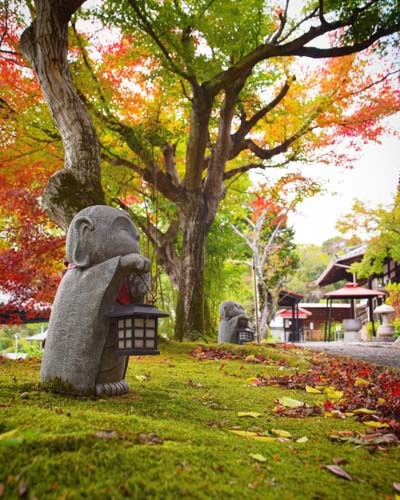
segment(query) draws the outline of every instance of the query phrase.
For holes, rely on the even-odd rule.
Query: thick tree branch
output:
[[[72,83],[67,56],[68,48],[68,24],[72,15],[84,2],[83,0],[60,0],[51,2],[44,0],[36,0],[37,16],[21,36],[20,48],[35,70],[46,100],[62,138],[65,155],[65,168],[51,177],[46,187],[42,200],[43,206],[54,221],[65,229],[76,212],[90,204],[104,204],[104,194],[102,190],[100,178],[100,162],[99,147],[95,131],[87,112]]]
[[[315,58],[334,57],[346,55],[362,51],[381,38],[400,31],[400,22],[394,24],[385,28],[380,28],[366,40],[346,46],[338,46],[326,49],[313,47],[306,47],[307,44],[326,34],[352,25],[360,14],[362,12],[368,8],[366,7],[355,10],[345,19],[337,20],[329,23],[325,22],[317,26],[313,26],[306,32],[302,34],[295,39],[283,45],[268,43],[259,46],[251,52],[241,59],[239,63],[220,73],[204,85],[210,96],[215,96],[223,89],[230,85],[245,73],[252,70],[256,64],[263,60],[274,57],[289,56],[299,56]],[[317,13],[319,9],[317,8],[313,13]],[[377,1],[373,0],[371,4]]]
[[[292,79],[285,82],[285,83],[276,97],[269,103],[264,107],[254,114],[253,117],[246,121],[243,115],[239,128],[236,133],[232,134],[231,138],[232,140],[232,145],[231,149],[229,153],[229,159],[233,159],[239,154],[242,149],[242,144],[245,137],[258,122],[269,112],[277,106],[283,99],[287,94],[289,90],[291,81],[294,81]]]

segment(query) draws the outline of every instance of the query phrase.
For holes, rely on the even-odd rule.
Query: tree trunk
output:
[[[67,57],[68,51],[68,24],[72,15],[85,0],[65,1],[36,0],[37,16],[31,25],[21,36],[20,48],[35,70],[42,90],[53,117],[62,137],[65,156],[64,169],[55,173],[48,182],[41,203],[49,215],[58,225],[65,229],[76,212],[89,205],[104,204],[104,194],[101,186],[99,146],[96,134],[88,114],[72,83]]]
[[[184,213],[182,218],[183,232],[182,251],[181,249],[178,289],[177,315],[175,329],[175,336],[177,340],[192,340],[202,337],[208,333],[207,329],[209,325],[208,310],[205,303],[204,282],[204,269],[207,228],[205,206],[202,192],[188,194],[183,207]]]

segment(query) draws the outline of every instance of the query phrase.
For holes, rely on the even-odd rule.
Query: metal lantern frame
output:
[[[110,329],[115,341],[117,355],[155,355],[159,354],[158,347],[158,319],[169,315],[151,305],[143,304],[135,304],[123,305],[117,304],[110,316]]]
[[[255,332],[253,329],[249,328],[242,328],[238,330],[238,341],[239,345],[243,345],[244,343],[253,342],[254,342],[255,338]]]

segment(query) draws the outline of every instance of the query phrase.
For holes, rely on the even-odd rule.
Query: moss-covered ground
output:
[[[110,398],[92,399],[51,394],[38,387],[40,361],[10,361],[2,359],[0,365],[0,498],[61,499],[106,499],[130,497],[140,499],[226,499],[396,499],[395,483],[400,482],[400,446],[367,447],[332,440],[329,436],[338,431],[366,432],[366,425],[351,417],[335,418],[322,413],[295,419],[276,412],[276,400],[287,397],[305,402],[311,407],[324,404],[327,396],[273,385],[253,385],[254,378],[282,375],[310,369],[307,351],[255,346],[238,347],[232,346],[227,349],[252,355],[260,352],[271,360],[270,364],[253,364],[241,359],[203,359],[187,354],[197,345],[169,343],[161,345],[161,356],[131,358],[127,375],[130,391],[127,395]],[[335,465],[346,471],[353,480],[345,479],[327,470],[326,465]],[[240,435],[240,431],[250,431],[249,435]]]

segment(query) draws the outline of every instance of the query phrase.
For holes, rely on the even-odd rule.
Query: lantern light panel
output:
[[[126,318],[124,319],[118,319],[117,323],[118,331],[118,349],[157,349],[156,340],[156,320],[153,318]]]
[[[110,316],[111,323],[110,327],[113,332],[116,346],[116,354],[121,355],[130,355],[132,354],[143,355],[160,354],[157,349],[158,339],[157,333],[158,327],[158,318],[168,316],[168,314],[150,305],[144,304],[135,304],[123,305],[117,304]]]

